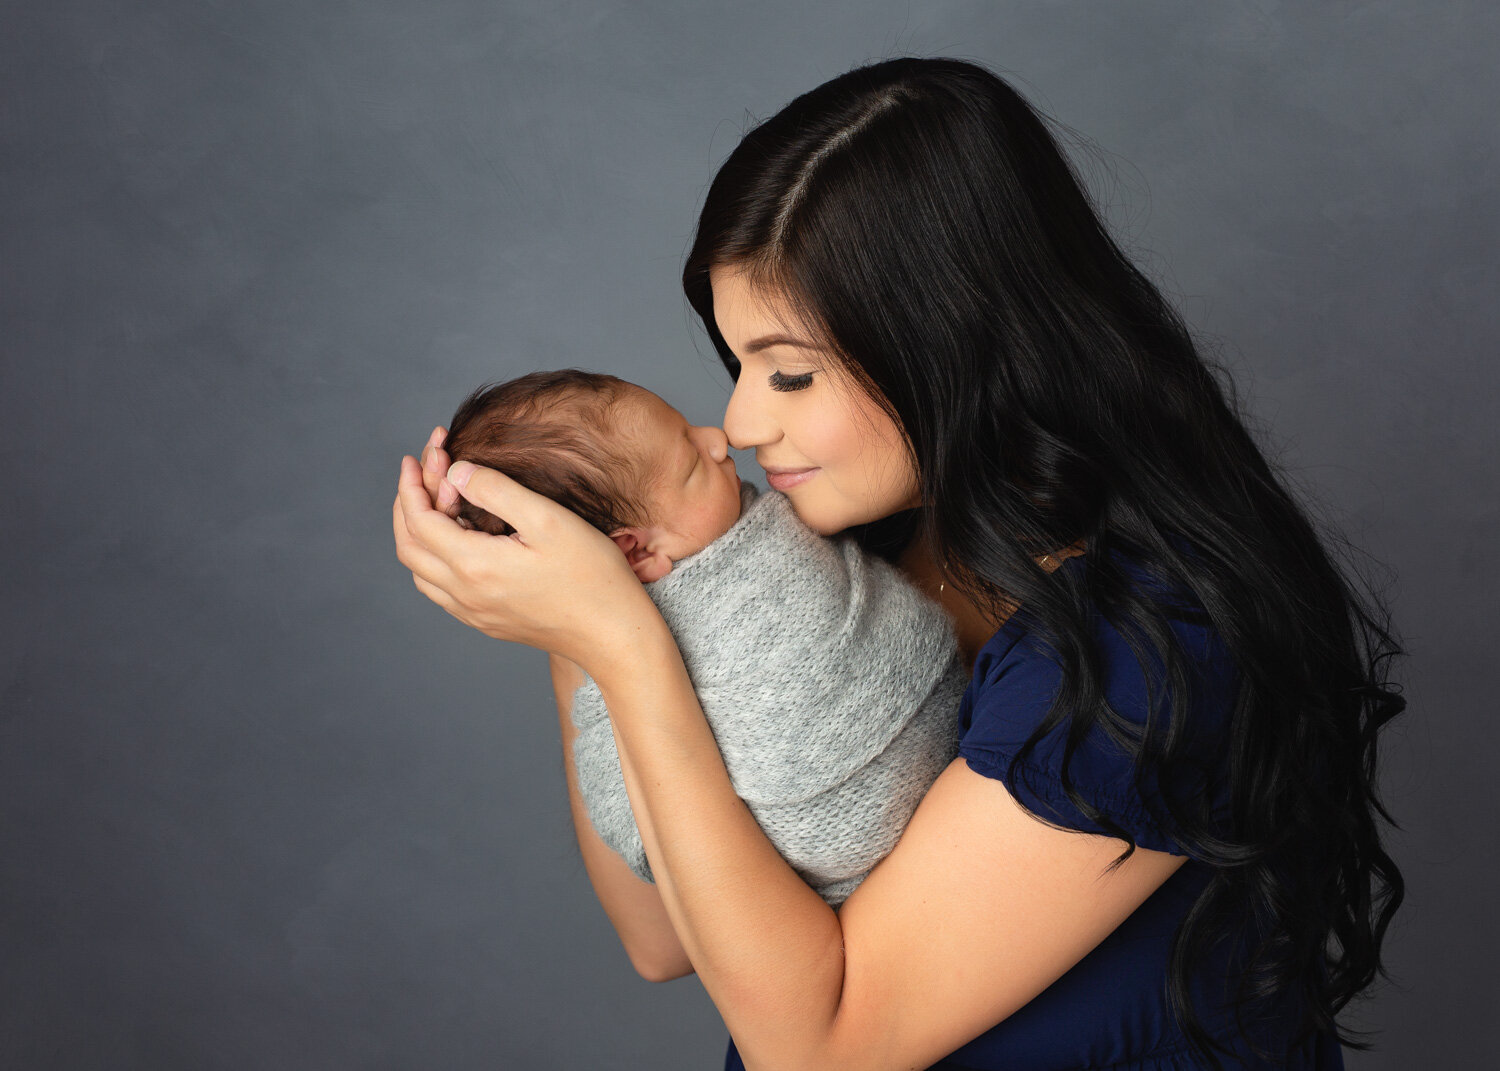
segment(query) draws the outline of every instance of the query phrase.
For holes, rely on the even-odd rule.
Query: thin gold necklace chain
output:
[[[1050,555],[1044,555],[1039,564],[1044,566],[1052,560]],[[945,589],[946,583],[940,583],[939,592],[940,593]]]

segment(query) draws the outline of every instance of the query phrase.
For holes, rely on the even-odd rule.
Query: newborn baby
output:
[[[568,370],[537,373],[476,391],[457,409],[444,446],[452,458],[492,467],[577,512],[619,544],[677,640],[683,659],[734,786],[784,859],[835,908],[891,849],[931,783],[957,754],[958,708],[968,680],[947,614],[885,561],[861,550],[851,537],[825,538],[802,523],[784,494],[740,483],[724,445],[650,391],[608,375]],[[580,792],[595,830],[645,881],[653,880],[630,807],[606,709],[596,684],[587,677],[573,697],[574,757]],[[514,529],[462,499],[459,523],[496,535]]]

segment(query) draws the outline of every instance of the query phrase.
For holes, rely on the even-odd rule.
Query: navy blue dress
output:
[[[1020,1010],[934,1065],[934,1069],[997,1071],[1196,1071],[1205,1065],[1194,1056],[1168,1005],[1167,973],[1172,935],[1211,875],[1206,865],[1190,859],[1090,954]],[[1005,778],[1007,763],[1045,716],[1062,678],[1060,669],[1028,626],[1024,606],[981,649],[960,708],[961,752],[971,770],[1004,781],[1009,791],[1032,811],[1055,824],[1089,832],[1104,832],[1070,804],[1059,779],[1066,722],[1041,739],[1011,781]],[[1285,1054],[1284,1060],[1258,1060],[1235,1029],[1224,984],[1245,952],[1226,943],[1194,978],[1194,1007],[1213,1036],[1233,1049],[1234,1057],[1219,1054],[1226,1070],[1343,1071],[1342,1052],[1333,1035],[1313,1035],[1293,1044],[1302,1007],[1290,995],[1251,1030],[1262,1050]],[[1174,619],[1170,621],[1193,672],[1190,745],[1208,773],[1192,786],[1172,786],[1181,799],[1207,791],[1216,818],[1227,819],[1228,797],[1222,774],[1227,750],[1221,745],[1236,688],[1236,671],[1227,650],[1214,630]],[[1136,790],[1130,759],[1097,729],[1075,752],[1068,770],[1075,789],[1097,808],[1134,835],[1140,847],[1182,855],[1154,783]],[[1096,613],[1093,618],[1106,696],[1115,711],[1144,725],[1147,680],[1123,636]],[[1149,583],[1132,561],[1117,552],[1115,558],[1142,587]],[[1153,656],[1153,700],[1159,704],[1164,670]],[[725,1063],[726,1071],[740,1071],[744,1067],[731,1039]],[[1088,554],[1065,560],[1060,569],[1087,569]]]

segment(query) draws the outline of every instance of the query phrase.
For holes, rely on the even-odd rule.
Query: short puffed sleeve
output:
[[[1106,697],[1115,713],[1145,727],[1148,690],[1158,712],[1184,721],[1189,761],[1173,771],[1170,785],[1154,774],[1137,785],[1134,758],[1097,723],[1075,749],[1067,770],[1073,787],[1092,806],[1135,837],[1138,846],[1185,856],[1164,798],[1164,789],[1192,812],[1205,803],[1217,832],[1227,830],[1228,812],[1226,731],[1238,683],[1230,656],[1212,628],[1171,620],[1186,662],[1191,687],[1186,708],[1167,710],[1164,663],[1150,650],[1144,669],[1123,636],[1096,613],[1094,638]],[[1002,781],[1013,796],[1034,814],[1054,825],[1089,833],[1109,833],[1069,800],[1061,777],[1069,718],[1063,717],[1008,774],[1010,761],[1045,718],[1062,682],[1062,668],[1018,614],[1004,625],[980,651],[960,708],[960,753],[973,771]]]

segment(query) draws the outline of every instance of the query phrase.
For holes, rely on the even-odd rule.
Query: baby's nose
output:
[[[706,437],[708,449],[712,459],[717,462],[722,462],[728,455],[728,441],[727,436],[721,428],[710,426],[699,427],[699,433]]]

